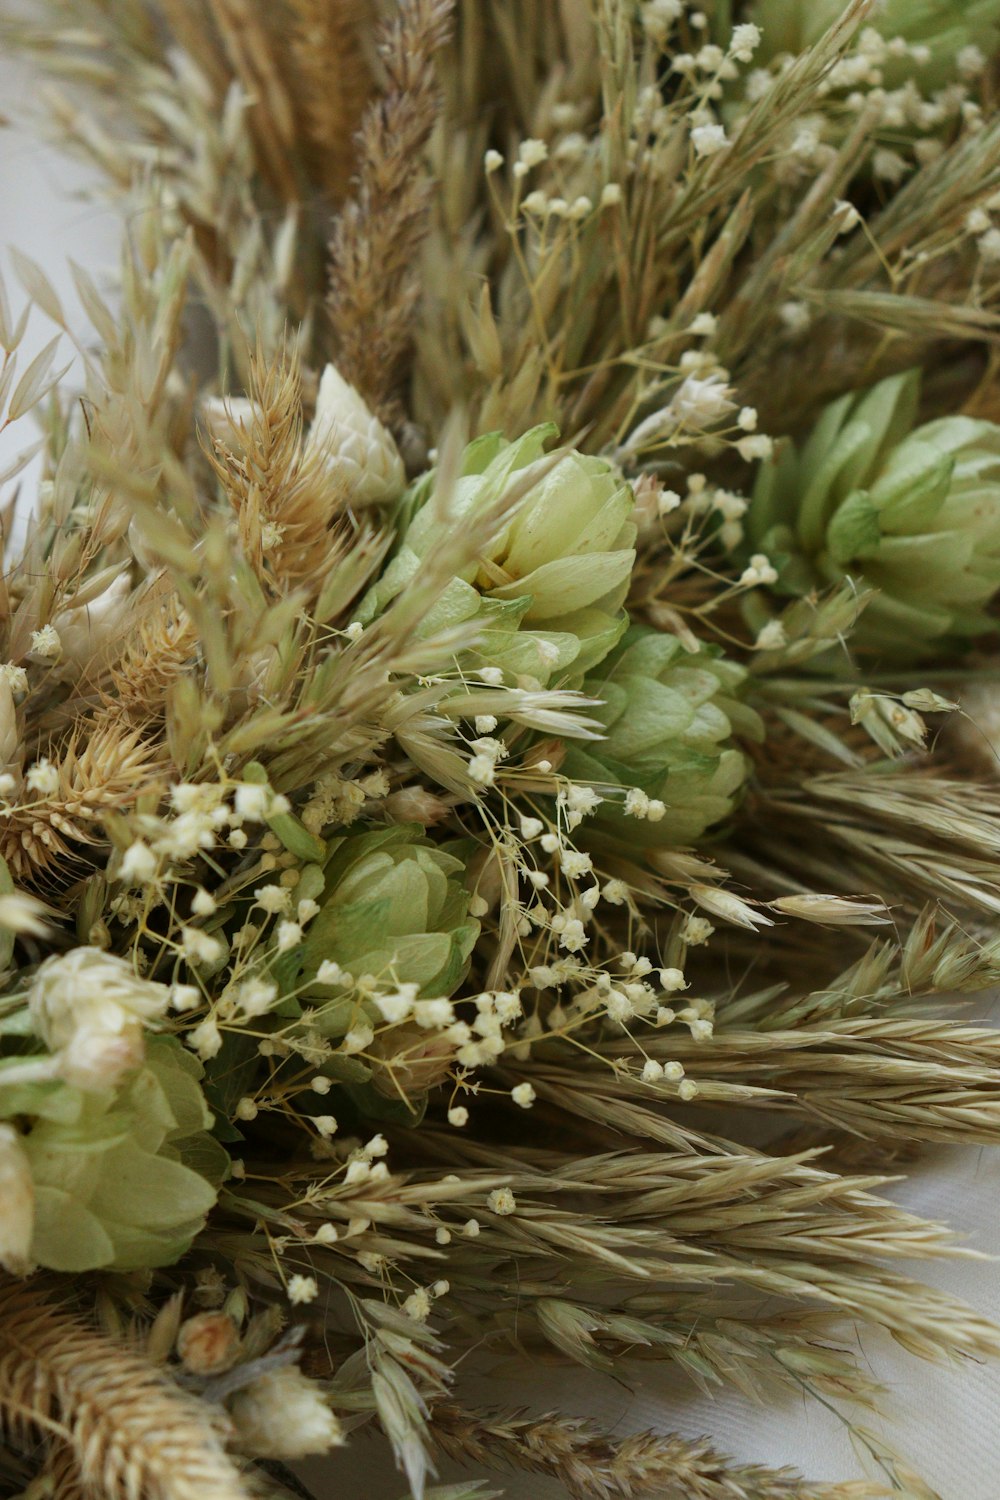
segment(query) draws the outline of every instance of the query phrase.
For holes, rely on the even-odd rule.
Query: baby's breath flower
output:
[[[254,890],[255,904],[270,914],[276,914],[283,913],[289,910],[291,901],[291,894],[288,889],[277,884],[269,884]]]
[[[760,628],[755,639],[755,648],[762,650],[772,650],[779,649],[787,644],[787,635],[783,623],[776,619],[768,622]]]
[[[1000,261],[1000,229],[994,227],[987,230],[977,241],[977,249],[980,259],[991,264]]]
[[[313,1302],[319,1295],[319,1288],[315,1277],[304,1277],[298,1274],[288,1278],[288,1301],[295,1305],[301,1304],[301,1302]]]
[[[205,1062],[218,1055],[222,1045],[222,1034],[214,1018],[208,1017],[187,1033],[184,1038],[187,1045]]]
[[[691,132],[691,141],[696,154],[699,158],[712,156],[728,149],[731,143],[728,138],[724,127],[717,123],[707,123],[694,126]]]
[[[46,758],[42,758],[28,769],[25,779],[28,788],[44,796],[54,795],[59,791],[60,781],[58,768]]]
[[[30,646],[31,651],[37,655],[52,660],[60,655],[62,648],[62,643],[58,632],[50,623],[31,633]]]
[[[119,867],[119,878],[131,885],[145,885],[156,877],[159,861],[147,844],[140,839],[130,845],[122,857]]]
[[[511,1097],[514,1103],[524,1109],[530,1108],[535,1101],[536,1095],[534,1088],[530,1083],[525,1082],[514,1087],[511,1091]]]
[[[292,921],[283,921],[278,925],[276,947],[278,953],[285,953],[300,944],[303,938],[303,929],[299,923]]]
[[[202,993],[195,985],[176,983],[170,986],[170,1009],[180,1013],[184,1013],[197,1008],[202,1000]]]
[[[430,1315],[432,1303],[426,1289],[418,1288],[405,1299],[402,1305],[402,1309],[404,1313],[418,1323],[425,1323]]]
[[[364,1051],[370,1046],[374,1038],[374,1030],[366,1024],[359,1024],[348,1031],[343,1039],[342,1045],[343,1051],[349,1054],[353,1054]]]
[[[688,986],[682,970],[676,967],[667,967],[659,971],[659,982],[662,989],[667,993],[671,993],[686,989]]]
[[[223,957],[225,950],[223,943],[218,939],[196,928],[186,926],[181,929],[182,949],[188,962],[195,965],[216,963]]]
[[[715,930],[711,923],[705,919],[692,915],[687,918],[683,926],[681,933],[682,940],[689,946],[699,946],[707,942]]]
[[[495,1189],[488,1194],[487,1205],[491,1212],[499,1216],[508,1216],[514,1213],[516,1209],[516,1199],[510,1188],[504,1187]]]
[[[752,59],[755,50],[759,47],[762,37],[761,29],[755,23],[747,22],[738,24],[734,27],[730,41],[729,54],[736,60],[743,63],[749,63]]]
[[[740,576],[739,583],[747,587],[754,587],[762,584],[769,585],[775,583],[779,577],[777,571],[770,562],[766,555],[758,553],[752,556],[749,563]]]

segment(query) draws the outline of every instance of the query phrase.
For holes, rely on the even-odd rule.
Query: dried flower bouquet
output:
[[[957,1253],[946,1230],[897,1208],[880,1189],[929,1142],[1000,1142],[1000,1038],[959,1000],[1000,983],[1000,815],[996,597],[1000,586],[1000,0],[319,0],[37,0],[4,34],[40,80],[38,124],[98,166],[124,206],[121,275],[111,289],[74,270],[89,324],[73,375],[55,373],[57,338],[27,366],[17,356],[27,314],[71,327],[41,268],[16,255],[21,292],[0,299],[3,423],[42,422],[43,477],[23,539],[6,526],[0,646],[0,1488],[36,1500],[211,1500],[291,1493],[287,1463],[379,1431],[419,1500],[443,1457],[465,1463],[470,1481],[436,1494],[484,1498],[484,1470],[540,1471],[592,1500],[826,1500],[931,1493],[869,1427],[880,1394],[856,1335],[873,1324],[920,1357],[997,1355],[1000,1327],[912,1277],[912,1260]],[[479,1363],[577,1364],[635,1382],[657,1360],[705,1387],[801,1391],[839,1412],[871,1456],[873,1481],[827,1484],[729,1461],[695,1433],[609,1437],[569,1413],[481,1410],[462,1393],[468,1351]]]

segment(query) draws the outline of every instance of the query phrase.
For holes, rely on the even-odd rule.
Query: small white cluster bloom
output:
[[[285,913],[290,909],[291,901],[291,893],[289,889],[276,883],[272,883],[254,890],[255,904],[269,914],[274,915]]]
[[[659,982],[662,990],[668,993],[672,993],[686,989],[688,986],[682,970],[676,967],[667,967],[659,971]]]
[[[677,422],[700,429],[709,427],[720,421],[735,409],[735,404],[731,399],[732,389],[719,374],[712,374],[703,379],[693,375],[687,377],[672,397],[668,410]]]
[[[513,175],[519,179],[525,177],[531,169],[545,162],[548,156],[548,149],[546,144],[542,139],[528,138],[521,143],[518,150],[518,158],[513,167]]]
[[[475,752],[469,759],[469,776],[477,784],[488,787],[494,784],[496,765],[509,754],[507,747],[502,741],[487,735],[482,736],[471,742],[471,749]]]
[[[735,445],[741,458],[746,462],[771,459],[774,449],[774,440],[767,434],[755,434],[739,439]]]
[[[339,964],[331,960],[323,960],[319,966],[316,977],[317,982],[323,985],[332,985],[347,984],[351,982],[351,976],[345,972]]]
[[[625,814],[644,821],[657,822],[662,821],[666,813],[666,807],[662,800],[649,797],[641,788],[629,788],[626,793],[624,804]]]
[[[689,946],[698,946],[707,942],[715,930],[711,923],[706,919],[692,915],[687,918],[681,933],[682,940]]]
[[[781,304],[778,310],[781,321],[791,335],[800,335],[807,331],[811,325],[812,317],[808,306],[801,301],[789,300]]]
[[[303,939],[303,928],[298,922],[290,921],[282,921],[277,928],[276,949],[279,954],[287,952],[297,946]]]
[[[42,758],[27,770],[25,780],[29,789],[38,793],[43,796],[50,796],[59,792],[60,780],[58,768],[46,758]]]
[[[696,156],[700,158],[712,156],[728,149],[731,144],[722,125],[718,123],[708,123],[695,126],[691,132],[691,140]]]
[[[8,686],[12,694],[24,694],[28,688],[28,679],[26,670],[22,667],[10,662],[0,664],[0,680]]]
[[[62,644],[58,631],[49,624],[31,633],[30,649],[34,654],[47,659],[53,659],[59,656],[62,650]]]
[[[217,938],[197,928],[186,926],[181,929],[182,950],[188,963],[194,965],[215,964],[225,955],[225,945]]]
[[[185,1035],[185,1042],[198,1056],[203,1062],[216,1056],[221,1049],[223,1039],[221,1031],[214,1018],[208,1017]]]
[[[738,62],[745,63],[751,62],[755,51],[760,43],[762,35],[761,30],[755,23],[739,23],[734,27],[730,42],[729,55]]]
[[[774,584],[777,580],[779,575],[765,554],[755,554],[751,556],[749,565],[745,568],[739,579],[740,584],[747,587]]]
[[[756,649],[765,650],[779,649],[787,645],[787,633],[781,620],[776,619],[767,622],[758,632],[754,643]]]
[[[977,241],[977,249],[980,259],[989,264],[1000,262],[1000,229],[993,227],[985,232]]]
[[[492,1190],[487,1199],[487,1205],[491,1212],[499,1216],[508,1216],[514,1213],[516,1209],[516,1200],[514,1194],[510,1188],[504,1187]]]
[[[651,39],[659,43],[664,42],[676,21],[680,19],[684,10],[683,0],[644,0],[641,12],[641,21],[644,29]]]
[[[872,174],[877,178],[894,185],[899,183],[909,170],[908,164],[901,154],[887,147],[881,147],[874,152],[872,158]]]

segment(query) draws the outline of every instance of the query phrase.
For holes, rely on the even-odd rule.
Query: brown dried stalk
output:
[[[432,59],[448,37],[454,0],[400,0],[397,17],[379,48],[387,77],[386,92],[367,109],[358,138],[359,179],[356,194],[340,213],[331,238],[328,307],[335,335],[337,366],[387,421],[401,415],[394,400],[403,376],[402,362],[412,339],[414,312],[419,296],[418,249],[425,233],[430,189],[420,165],[421,154],[440,112],[440,100]]]
[[[453,1459],[491,1466],[507,1465],[556,1477],[576,1500],[632,1500],[636,1497],[655,1494],[659,1500],[862,1500],[884,1494],[884,1488],[863,1481],[845,1484],[813,1484],[788,1469],[774,1470],[757,1466],[732,1465],[703,1439],[691,1441],[676,1434],[661,1435],[647,1431],[616,1439],[597,1430],[584,1421],[551,1413],[538,1417],[516,1414],[496,1415],[465,1410],[448,1402],[432,1407],[432,1433],[439,1447]]]
[[[0,832],[0,852],[17,878],[37,882],[40,877],[56,875],[64,881],[86,846],[103,842],[102,817],[131,804],[161,776],[164,768],[163,750],[145,738],[142,729],[123,722],[111,709],[88,721],[78,722],[52,757],[60,781],[54,793],[34,791],[24,785]]]
[[[182,1393],[144,1359],[94,1330],[79,1316],[52,1301],[40,1285],[9,1281],[0,1284],[0,1416],[10,1435],[20,1443],[57,1439],[72,1451],[85,1493],[96,1490],[106,1500],[244,1500],[247,1495],[236,1469],[223,1451],[224,1430],[192,1399]]]
[[[44,1492],[54,1500],[95,1500],[94,1491],[88,1491],[83,1482],[75,1454],[65,1443],[55,1441],[48,1446],[44,1463],[37,1479],[48,1487]]]
[[[296,201],[300,195],[292,158],[296,147],[296,125],[292,99],[275,57],[275,39],[266,22],[267,8],[257,6],[249,0],[210,0],[210,8],[235,75],[241,82],[251,103],[253,129],[261,166],[278,192],[289,201]]]
[[[253,415],[225,437],[216,437],[210,460],[237,519],[242,553],[264,585],[273,591],[284,592],[293,587],[320,583],[328,576],[339,537],[332,524],[346,508],[349,495],[346,485],[331,475],[319,450],[303,447],[301,382],[297,361],[280,355],[269,364],[259,348],[251,359],[249,392]]]
[[[346,196],[355,163],[355,134],[371,90],[371,77],[361,42],[361,28],[370,7],[367,0],[292,0],[293,29],[290,41],[291,54],[299,75],[302,96],[299,105],[308,141],[313,147],[323,185],[336,204]]]
[[[121,655],[111,670],[108,688],[108,707],[132,719],[151,720],[162,716],[171,686],[191,665],[198,648],[197,633],[193,623],[175,596],[171,595],[161,601],[141,619],[130,636],[126,638]]]

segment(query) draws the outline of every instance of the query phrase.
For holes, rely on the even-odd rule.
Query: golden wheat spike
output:
[[[316,155],[326,189],[334,203],[346,197],[355,163],[354,135],[371,90],[371,77],[361,44],[361,29],[370,7],[367,0],[292,0],[290,8],[295,19],[289,48],[301,83],[302,103],[301,108],[308,138]]]
[[[439,115],[440,103],[433,59],[449,34],[454,0],[401,0],[396,19],[384,36],[380,50],[388,79],[387,91],[365,112],[358,138],[358,188],[336,221],[330,247],[329,310],[337,343],[336,360],[340,371],[384,418],[391,417],[403,359],[412,339],[414,310],[419,291],[417,250],[426,232],[428,187],[419,167],[420,156]]]
[[[237,1470],[224,1452],[225,1429],[210,1416],[207,1408],[175,1388],[164,1375],[137,1354],[96,1331],[37,1284],[6,1281],[0,1284],[0,1414],[11,1435],[20,1442],[56,1434],[68,1448],[78,1468],[83,1494],[96,1493],[109,1500],[248,1500]]]

